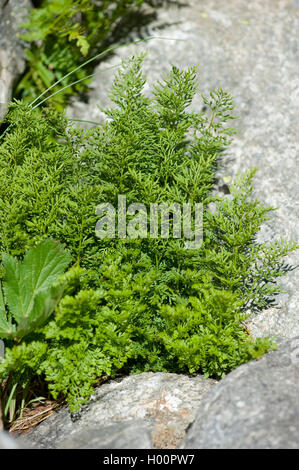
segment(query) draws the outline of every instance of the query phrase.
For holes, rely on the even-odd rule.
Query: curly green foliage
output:
[[[72,412],[78,411],[81,405],[86,402],[93,390],[93,386],[103,374],[111,376],[125,364],[133,352],[127,311],[118,316],[105,302],[105,292],[100,289],[95,290],[87,287],[88,277],[82,268],[74,267],[59,279],[65,287],[64,295],[56,311],[55,317],[50,320],[46,326],[38,329],[32,335],[27,336],[20,345],[16,345],[11,348],[7,348],[5,360],[0,366],[0,381],[7,377],[13,372],[14,378],[13,383],[23,384],[28,382],[32,376],[42,376],[49,384],[49,388],[54,398],[65,397]]]
[[[207,376],[221,377],[241,364],[253,359],[258,358],[275,345],[266,339],[258,339],[254,341],[252,337],[248,337],[242,325],[243,316],[240,311],[241,302],[237,294],[223,289],[215,288],[214,284],[208,276],[203,276],[201,288],[197,296],[191,296],[187,299],[182,298],[173,306],[166,305],[162,307],[161,312],[166,321],[166,327],[161,336],[168,352],[178,359],[178,369],[185,371],[187,364],[190,374],[200,370]]]
[[[107,111],[107,122],[89,131],[81,131],[67,124],[62,116],[49,110],[37,111],[18,103],[13,105],[7,119],[12,125],[0,146],[0,241],[2,250],[20,257],[26,248],[47,237],[58,239],[66,245],[75,261],[81,266],[77,274],[67,273],[69,288],[48,324],[30,337],[35,347],[47,344],[46,352],[33,367],[32,374],[43,374],[54,396],[65,395],[74,411],[88,397],[97,378],[125,366],[128,372],[161,371],[203,372],[208,376],[220,377],[244,362],[259,357],[275,345],[268,338],[255,340],[245,332],[243,321],[253,310],[263,308],[280,289],[276,282],[284,272],[283,258],[298,246],[294,243],[281,240],[268,243],[258,243],[256,235],[271,211],[252,196],[254,170],[239,176],[231,187],[229,196],[212,197],[220,151],[229,145],[233,130],[227,126],[233,107],[232,98],[220,88],[202,99],[208,111],[201,113],[188,109],[197,91],[196,66],[183,71],[173,66],[169,74],[155,86],[152,98],[147,98],[143,92],[145,81],[141,70],[143,55],[123,63],[110,94],[115,106]],[[185,249],[183,238],[132,238],[98,239],[95,232],[96,221],[95,208],[99,203],[108,202],[116,206],[120,194],[126,195],[127,203],[142,202],[148,210],[151,203],[204,203],[204,240],[199,249]],[[27,337],[26,342],[10,350],[1,370],[2,376],[15,369],[27,370],[28,364],[23,365],[17,347],[32,348]],[[211,201],[216,203],[216,211],[209,210]]]
[[[97,1],[91,0],[43,0],[40,6],[32,9],[27,22],[22,25],[28,32],[21,36],[30,44],[30,48],[26,49],[27,67],[23,77],[16,87],[15,96],[31,102],[53,85],[57,81],[65,77],[62,81],[60,87],[56,86],[50,90],[54,93],[63,87],[67,87],[51,100],[57,109],[62,109],[72,94],[86,91],[89,81],[88,77],[93,71],[94,63],[89,64],[73,73],[69,78],[64,76],[103,50],[103,45],[113,34],[123,19],[136,8],[141,6],[144,0],[119,0],[112,2],[108,0]]]
[[[90,246],[89,254],[97,251],[98,246],[94,230],[96,218],[94,209],[99,199],[100,189],[99,185],[90,185],[84,174],[90,175],[92,169],[83,167],[78,157],[82,148],[80,131],[68,132],[66,119],[51,110],[33,111],[26,105],[12,104],[8,119],[13,125],[13,130],[7,134],[0,148],[0,210],[1,214],[0,229],[1,236],[0,243],[0,252],[6,252],[15,256],[23,255],[28,248],[49,237],[65,242],[75,261],[81,258],[85,249]]]

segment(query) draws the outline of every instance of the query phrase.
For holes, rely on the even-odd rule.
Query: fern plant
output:
[[[48,237],[55,238],[66,245],[76,266],[64,275],[66,290],[55,312],[45,324],[26,336],[20,344],[8,348],[5,361],[0,366],[0,377],[4,380],[11,372],[22,384],[37,375],[47,382],[54,397],[66,396],[72,411],[76,411],[89,397],[93,386],[102,374],[112,375],[119,371],[134,373],[147,370],[198,373],[219,378],[245,361],[259,357],[275,345],[270,338],[254,340],[244,327],[243,320],[255,311],[265,307],[280,289],[277,280],[284,272],[284,257],[298,247],[295,243],[284,240],[260,244],[255,238],[262,224],[269,218],[271,209],[252,197],[254,169],[239,176],[230,188],[230,196],[212,196],[216,171],[222,152],[230,143],[233,131],[227,124],[232,117],[233,103],[230,95],[219,89],[202,98],[207,110],[201,114],[188,108],[197,92],[196,66],[182,71],[173,65],[169,74],[155,86],[152,98],[144,97],[143,55],[124,62],[116,77],[111,95],[115,107],[106,110],[107,122],[90,130],[80,130],[72,125],[60,114],[49,109],[32,109],[22,103],[12,103],[7,119],[11,125],[0,146],[0,242],[2,251],[21,258],[25,250]],[[185,250],[185,238],[98,238],[95,229],[98,218],[94,210],[101,203],[109,203],[116,207],[119,195],[126,195],[127,204],[141,201],[147,210],[152,203],[202,203],[204,208],[203,220],[204,238],[200,248]],[[211,201],[216,203],[216,211],[209,211]]]

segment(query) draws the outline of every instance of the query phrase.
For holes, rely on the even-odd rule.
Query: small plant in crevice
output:
[[[21,26],[26,32],[20,37],[27,42],[29,47],[25,50],[27,62],[26,70],[14,89],[14,97],[30,103],[61,79],[64,89],[50,101],[60,111],[65,107],[72,95],[87,92],[90,81],[89,77],[93,72],[95,62],[89,63],[83,68],[77,69],[79,65],[88,60],[105,49],[108,43],[113,43],[113,37],[127,17],[139,11],[144,0],[118,0],[113,2],[106,0],[99,2],[92,0],[43,0],[30,11],[26,22]],[[56,84],[52,89],[52,93],[58,92],[59,88]],[[70,78],[67,74],[76,68],[76,70]]]
[[[271,209],[252,197],[254,170],[250,170],[239,176],[231,186],[229,196],[212,196],[220,150],[229,147],[233,130],[226,125],[232,117],[233,103],[230,95],[219,88],[203,99],[208,111],[201,113],[190,110],[189,106],[198,90],[195,66],[183,71],[173,65],[169,74],[156,84],[151,99],[144,95],[145,78],[142,74],[143,55],[124,62],[116,77],[111,95],[115,107],[106,110],[107,122],[90,130],[81,130],[70,124],[64,116],[50,109],[32,109],[22,103],[11,104],[7,120],[12,125],[0,144],[0,245],[3,252],[21,258],[28,249],[47,238],[58,240],[66,246],[75,265],[61,277],[65,290],[53,314],[19,343],[7,348],[5,361],[0,364],[0,381],[13,374],[21,384],[37,376],[46,381],[54,398],[65,396],[72,411],[77,411],[92,393],[93,386],[102,375],[113,376],[123,368],[130,373],[149,371],[166,371],[188,373],[203,373],[208,376],[219,378],[246,361],[257,358],[275,346],[271,338],[253,339],[246,331],[242,322],[256,309],[266,308],[269,300],[280,291],[277,281],[284,273],[284,257],[298,247],[291,241],[258,242],[256,236],[263,223],[269,219]],[[203,204],[203,241],[199,249],[184,249],[184,238],[97,238],[95,228],[98,218],[94,210],[100,202],[117,206],[118,196],[125,194],[128,204],[141,201],[147,209],[153,203],[182,205],[190,201]],[[210,202],[216,202],[216,212],[209,211]]]

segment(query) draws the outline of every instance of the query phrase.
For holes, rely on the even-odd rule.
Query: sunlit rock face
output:
[[[24,51],[25,43],[16,36],[22,32],[19,26],[25,22],[28,12],[31,7],[31,0],[0,0],[0,120],[4,117],[8,104],[12,96],[12,91],[16,78],[20,76],[24,71],[25,67],[25,55]]]
[[[189,431],[182,448],[187,449],[200,449],[209,448],[226,449],[230,448],[237,449],[298,449],[299,441],[299,337],[289,340],[280,342],[278,350],[270,352],[257,361],[251,361],[241,366],[232,372],[215,386],[198,408],[196,419]]]

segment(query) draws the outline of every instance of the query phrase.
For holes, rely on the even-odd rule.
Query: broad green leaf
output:
[[[15,331],[15,327],[12,323],[7,320],[7,316],[5,306],[2,289],[2,283],[0,283],[0,338],[4,339],[8,339],[12,337],[13,337]]]
[[[44,323],[54,310],[57,304],[60,299],[64,289],[64,286],[57,284],[45,290],[40,291],[35,297],[32,308],[30,311],[28,318],[22,318],[20,322],[13,337],[19,340],[42,325]]]
[[[5,254],[3,256],[3,263],[5,270],[4,291],[8,308],[14,319],[18,325],[16,337],[24,336],[26,330],[30,331],[38,325],[39,326],[52,312],[61,294],[59,288],[52,288],[53,284],[58,281],[58,277],[63,273],[70,261],[70,254],[64,250],[60,244],[52,240],[47,240],[27,252],[22,263],[12,256]]]

